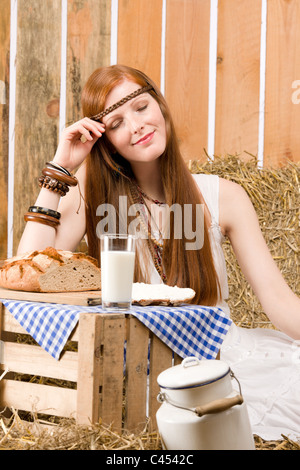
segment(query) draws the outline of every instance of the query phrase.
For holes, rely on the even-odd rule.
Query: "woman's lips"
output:
[[[134,145],[140,145],[145,144],[151,141],[154,135],[154,131],[146,135],[136,142],[135,141]]]

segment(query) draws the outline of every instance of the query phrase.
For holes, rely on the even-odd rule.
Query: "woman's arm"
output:
[[[232,182],[220,178],[220,225],[225,235],[229,238],[238,262],[245,277],[253,289],[270,321],[279,329],[294,339],[300,339],[300,298],[294,294],[287,284],[273,259],[261,232],[256,213],[251,202],[243,188]]]
[[[81,165],[90,151],[95,143],[105,130],[105,126],[103,124],[84,118],[64,130],[53,161],[71,172],[75,170],[78,166],[81,166],[76,174],[80,186],[70,187],[69,192],[61,198],[58,194],[45,188],[42,188],[34,205],[61,212],[60,224],[57,228],[39,223],[31,221],[27,223],[19,244],[18,250],[18,254],[33,250],[43,249],[48,246],[52,246],[58,249],[72,250],[73,252],[85,233],[85,214],[84,201],[82,200],[80,205],[80,195],[79,188],[83,195],[85,183],[85,165]]]
[[[60,199],[59,195],[44,188],[42,188],[34,205],[59,211],[61,213],[60,224],[57,228],[35,222],[27,222],[18,247],[18,254],[24,253],[28,251],[39,250],[51,246],[60,249],[74,251],[85,234],[85,213],[84,200],[80,200],[80,196],[79,187],[84,199],[85,173],[85,165],[83,164],[76,174],[79,186],[71,187],[67,195]]]

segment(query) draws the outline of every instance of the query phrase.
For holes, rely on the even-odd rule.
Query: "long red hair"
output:
[[[143,73],[133,68],[121,65],[116,65],[96,69],[88,80],[83,90],[82,97],[82,107],[84,116],[93,116],[104,110],[106,97],[109,92],[119,83],[125,79],[135,82],[142,87],[150,84],[153,88],[149,92],[158,103],[166,123],[167,142],[165,151],[160,158],[161,174],[166,200],[169,207],[176,203],[181,205],[192,204],[195,213],[196,204],[204,204],[203,198],[181,155],[172,118],[166,102],[160,91],[153,81]],[[114,154],[105,133],[96,143],[87,159],[85,196],[86,202],[86,226],[89,254],[99,260],[100,255],[99,240],[97,233],[97,224],[100,220],[96,216],[97,206],[107,203],[117,208],[119,204],[119,195],[127,195],[130,199],[130,166],[126,160],[118,154]],[[193,303],[207,305],[215,305],[219,295],[219,284],[213,261],[209,238],[207,217],[204,217],[204,243],[202,249],[192,250],[186,250],[184,232],[182,238],[178,239],[171,236],[174,231],[174,221],[171,220],[170,238],[164,240],[163,251],[163,264],[168,284],[193,288],[196,293]],[[146,272],[142,270],[137,256],[135,275],[135,282],[150,282]]]

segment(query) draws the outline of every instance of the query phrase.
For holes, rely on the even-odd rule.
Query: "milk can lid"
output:
[[[181,364],[172,367],[160,373],[157,379],[158,384],[161,388],[172,389],[183,389],[201,386],[219,380],[228,374],[230,370],[229,366],[225,362],[218,360],[200,360],[195,357],[189,357],[184,359]]]

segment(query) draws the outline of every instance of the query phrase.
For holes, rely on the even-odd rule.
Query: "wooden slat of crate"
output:
[[[60,361],[55,360],[44,350],[39,346],[6,341],[2,341],[2,346],[1,350],[3,355],[2,362],[2,369],[8,367],[10,371],[26,374],[53,378],[77,382],[77,352],[65,351],[62,355]],[[2,332],[6,332],[30,335],[26,331],[17,321],[3,304],[1,303],[2,315],[0,311],[0,326]],[[1,331],[0,336],[1,339]]]
[[[20,381],[4,379],[1,383],[0,394],[0,399],[1,407],[13,407],[17,410],[23,410],[37,413],[41,413],[61,417],[74,418],[76,413],[76,390],[51,386],[46,385]]]
[[[99,398],[100,376],[100,349],[101,319],[99,315],[81,314],[79,322],[79,335],[78,358],[78,373],[77,396],[77,414],[76,418],[78,423],[83,424],[88,424],[97,421],[99,416]]]
[[[78,354],[71,351],[66,351],[58,362],[39,346],[6,341],[5,336],[5,332],[27,334],[6,308],[1,303],[0,316],[1,361],[0,368],[2,371],[8,368],[10,372],[10,376],[14,373],[18,373],[41,376],[47,378],[52,378],[65,381],[77,381],[77,374]],[[33,383],[17,380],[13,380],[4,378],[1,382],[0,387],[0,401],[1,407],[13,407],[20,410],[35,412],[64,417],[75,417],[76,411],[76,401],[77,391],[72,389],[37,383]]]
[[[24,328],[20,325],[18,321],[14,319],[14,318],[10,313],[8,309],[2,304],[1,305],[2,309],[2,313],[1,317],[2,321],[1,323],[2,327],[2,331],[5,331],[15,333],[24,334],[28,334]]]
[[[105,315],[101,315],[103,323],[102,329],[101,348],[102,371],[101,384],[101,397],[99,413],[103,423],[109,424],[113,424],[114,429],[119,430],[122,428],[123,396],[123,391],[124,383],[123,376],[124,354],[124,346],[126,327],[126,319],[124,314],[109,314]]]
[[[3,357],[1,361],[4,366],[4,369],[9,368],[9,370],[17,373],[41,376],[63,380],[77,382],[77,352],[66,351],[59,362],[56,360],[40,347],[33,345],[9,342],[3,342]]]
[[[145,426],[146,418],[147,384],[148,351],[149,347],[149,331],[140,321],[133,317],[127,318],[127,334],[126,363],[126,377],[125,381],[126,387],[126,396],[125,417],[124,428],[139,431]]]
[[[77,419],[78,423],[85,424],[92,422],[98,422],[100,417],[104,424],[113,424],[114,429],[122,429],[123,385],[123,368],[124,352],[125,330],[125,316],[121,314],[87,314],[81,313],[79,323],[79,350],[77,398]]]

